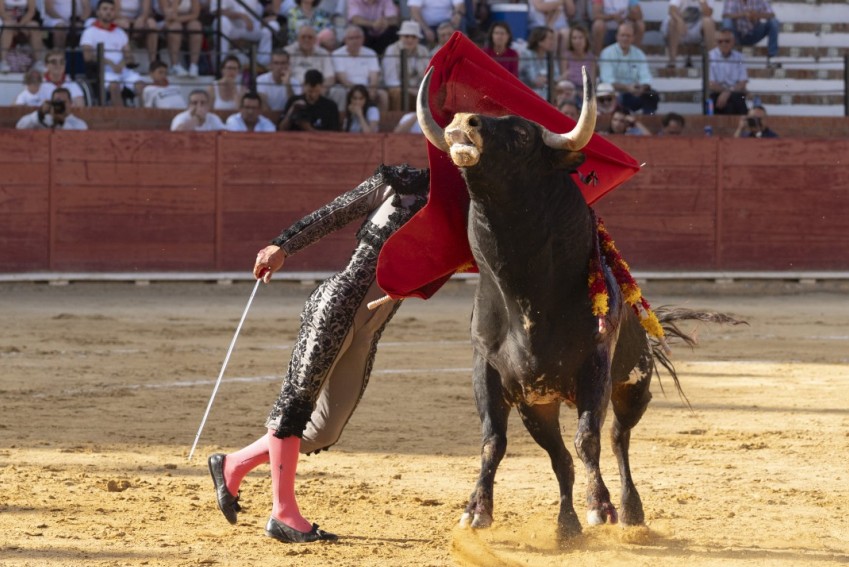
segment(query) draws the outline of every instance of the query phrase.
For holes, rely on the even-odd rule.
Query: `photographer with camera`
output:
[[[310,69],[304,74],[303,94],[290,98],[283,112],[277,130],[282,131],[340,131],[339,111],[336,103],[323,95],[325,89],[323,73],[315,69]]]
[[[766,124],[766,120],[767,112],[763,106],[754,106],[745,117],[741,117],[734,135],[735,138],[778,138],[778,134],[771,130]]]
[[[45,101],[37,110],[22,117],[16,125],[16,129],[45,129],[78,130],[87,130],[88,126],[83,120],[70,113],[72,104],[70,91],[62,86],[54,90],[49,101]]]

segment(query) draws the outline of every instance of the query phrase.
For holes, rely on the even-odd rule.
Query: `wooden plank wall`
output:
[[[125,132],[21,132],[0,130],[0,271],[8,273],[35,271],[249,271],[257,250],[295,220],[366,178],[380,162],[426,166],[424,142],[416,135],[272,134]],[[621,137],[615,142],[646,165],[643,171],[595,206],[632,268],[641,270],[849,270],[849,248],[843,245],[849,218],[848,141],[831,140],[722,140],[714,138],[669,139]],[[354,244],[354,225],[316,245],[310,253],[292,257],[291,270],[336,270],[345,263]]]

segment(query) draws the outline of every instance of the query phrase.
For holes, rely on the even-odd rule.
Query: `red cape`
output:
[[[456,272],[474,270],[474,262],[467,239],[466,226],[469,198],[467,190],[458,168],[445,153],[427,142],[430,171],[430,194],[428,204],[387,240],[378,258],[377,277],[379,286],[392,298],[417,297],[428,299]],[[458,32],[436,53],[431,62],[434,71],[430,86],[431,109],[436,122],[445,128],[456,112],[470,112],[496,116],[512,114],[534,121],[553,131],[568,132],[576,123],[541,98],[481,50],[465,36]],[[587,201],[591,204],[635,174],[640,169],[635,159],[600,136],[594,135],[583,151],[587,159],[579,171],[585,176],[595,171],[598,183],[584,184],[577,176],[573,176]]]

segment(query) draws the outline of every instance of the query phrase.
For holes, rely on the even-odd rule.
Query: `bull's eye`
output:
[[[472,127],[473,128],[478,128],[482,125],[478,117],[474,116],[473,116],[468,119],[468,126]]]

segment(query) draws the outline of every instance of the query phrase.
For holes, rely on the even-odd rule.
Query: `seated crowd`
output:
[[[98,65],[98,45],[103,44],[103,105],[185,109],[174,122],[180,129],[269,131],[266,115],[278,117],[277,130],[342,130],[354,132],[376,132],[382,113],[412,108],[420,81],[434,53],[456,30],[468,35],[509,72],[572,118],[580,112],[584,66],[597,86],[600,113],[612,115],[610,133],[648,134],[633,113],[656,114],[659,101],[646,55],[640,46],[646,29],[638,0],[528,0],[530,29],[526,38],[514,38],[509,22],[493,20],[485,0],[406,0],[411,19],[401,22],[399,7],[393,0],[221,0],[220,5],[206,0],[93,0],[46,0],[39,28],[35,0],[0,0],[0,73],[11,68],[5,58],[14,42],[29,43],[34,59],[24,74],[24,88],[14,103],[34,107],[43,115],[55,89],[68,91],[68,111],[87,102],[79,82],[67,79],[66,49],[77,41],[88,73]],[[679,50],[693,44],[709,52],[709,109],[718,114],[749,114],[746,66],[734,43],[750,44],[768,36],[770,56],[778,50],[775,19],[767,0],[751,0],[753,10],[740,15],[740,0],[724,0],[721,26],[715,25],[712,0],[669,0],[669,12],[660,29],[666,38],[670,69],[678,64]],[[219,38],[223,57],[217,66],[219,75],[206,89],[193,90],[187,99],[174,77],[196,77],[213,69],[209,40]],[[260,70],[255,79],[247,75],[246,45],[256,45],[256,63]],[[145,46],[149,60],[146,75],[141,75],[132,45]],[[234,112],[233,124],[222,122],[209,110]],[[405,60],[406,78],[401,76],[402,56]],[[204,35],[209,26],[221,34]],[[160,41],[166,54],[160,58]]]

